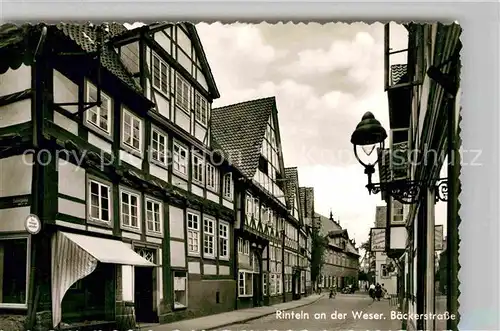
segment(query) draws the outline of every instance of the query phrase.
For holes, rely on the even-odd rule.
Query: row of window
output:
[[[146,214],[144,215],[147,233],[162,234],[163,230],[163,202],[151,197],[145,196],[135,191],[120,186],[119,194],[120,196],[120,220],[123,227],[129,228],[135,230],[141,230],[142,219],[141,210],[141,204],[145,203],[145,210]],[[88,179],[88,212],[89,220],[110,225],[112,222],[112,184],[94,179]]]
[[[124,107],[122,119],[122,140],[123,144],[133,151],[142,155],[144,131],[143,120],[125,108]],[[198,154],[192,153],[192,168],[193,180],[201,184],[206,183],[206,187],[216,192],[219,192],[219,178],[218,169],[210,163],[206,162],[204,157]],[[99,107],[93,107],[87,111],[87,122],[93,126],[107,134],[111,134],[111,99],[102,93],[102,105]],[[168,143],[168,138],[166,134],[154,126],[152,129],[150,150],[151,154],[151,160],[164,166],[168,166],[169,158]],[[172,167],[175,172],[184,176],[188,176],[188,159],[189,155],[188,150],[185,146],[174,140],[172,155]],[[231,174],[229,173],[224,175],[223,184],[223,188],[224,198],[233,199],[233,191]],[[93,102],[97,101],[97,89],[92,84],[88,83],[87,90],[89,100]]]
[[[229,259],[230,228],[228,223],[223,221],[219,220],[218,225],[215,219],[204,217],[202,225],[200,218],[200,215],[192,212],[187,212],[187,228],[188,254],[198,256],[202,255],[205,258],[217,258],[227,260]]]
[[[326,262],[330,264],[333,264],[348,267],[352,267],[354,268],[358,266],[358,260],[354,259],[351,259],[347,257],[341,253],[336,252],[330,253],[332,252],[326,254]]]
[[[249,255],[250,253],[250,242],[249,240],[245,240],[242,238],[238,238],[238,253],[246,255]]]
[[[152,70],[153,74],[153,87],[169,99],[170,99],[170,70],[172,70],[168,64],[156,54],[153,54],[153,66]],[[191,112],[191,88],[189,83],[178,73],[175,76],[175,105],[188,114]],[[208,102],[199,92],[195,92],[194,99],[194,112],[196,121],[204,126],[207,126],[209,115],[209,107]]]

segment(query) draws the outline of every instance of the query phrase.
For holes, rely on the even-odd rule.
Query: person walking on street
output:
[[[374,300],[372,301],[375,301],[375,292],[376,288],[374,284],[372,283],[369,288],[369,293],[370,297]]]
[[[377,302],[378,300],[379,302],[382,295],[382,288],[380,284],[378,282],[377,285],[375,287],[375,297],[377,298]]]

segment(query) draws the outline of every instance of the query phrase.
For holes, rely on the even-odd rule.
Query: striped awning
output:
[[[96,268],[98,262],[105,263],[149,267],[156,266],[142,257],[138,254],[126,244],[121,241],[94,237],[83,235],[58,231],[52,238],[52,296],[53,326],[56,327],[61,321],[61,304],[64,296],[68,289],[77,281],[91,274]]]

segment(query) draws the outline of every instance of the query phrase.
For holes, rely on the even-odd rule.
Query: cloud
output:
[[[383,25],[349,24],[258,24],[234,24],[228,25],[199,23],[197,28],[221,95],[220,99],[214,101],[214,107],[270,96],[276,96],[283,155],[286,166],[298,166],[300,184],[315,187],[316,210],[327,216],[331,207],[333,213],[356,239],[358,243],[366,240],[374,221],[376,204],[383,205],[379,195],[370,197],[365,187],[367,178],[361,167],[354,158],[350,141],[350,135],[365,112],[370,111],[388,128],[388,107],[387,96],[384,91],[383,44]],[[403,48],[406,42],[405,28],[392,30],[399,44],[390,45],[396,49]]]

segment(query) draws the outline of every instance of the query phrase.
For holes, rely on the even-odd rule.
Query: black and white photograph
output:
[[[461,27],[459,23],[419,22],[353,23],[292,23],[148,22],[124,22],[0,24],[0,330],[157,331],[188,330],[459,330],[459,197],[464,153],[470,167],[481,162],[481,150],[464,150],[461,139]]]

